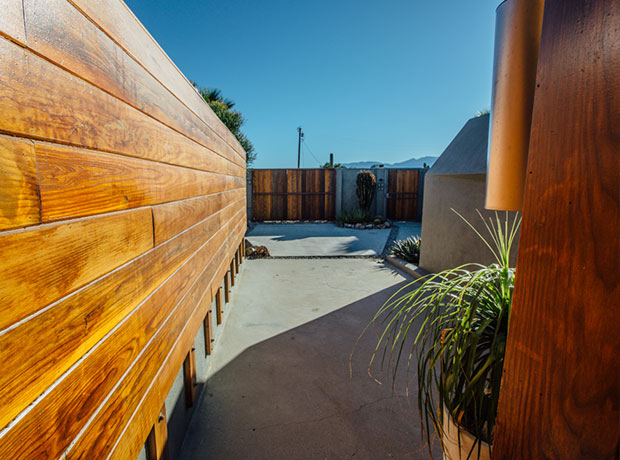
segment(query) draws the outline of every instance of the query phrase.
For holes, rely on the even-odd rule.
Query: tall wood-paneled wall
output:
[[[135,459],[158,418],[164,399],[190,351],[213,298],[236,257],[246,228],[245,153],[239,144],[121,0],[0,0],[0,361],[0,459]]]

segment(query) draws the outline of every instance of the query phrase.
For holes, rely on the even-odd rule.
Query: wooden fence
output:
[[[419,183],[420,169],[389,169],[388,174],[387,189],[388,187],[386,216],[391,219],[398,220],[419,220],[420,216],[418,214]]]
[[[253,219],[258,221],[279,220],[335,220],[335,210],[336,174],[333,169],[263,169],[252,171],[252,193]]]
[[[136,458],[151,432],[151,458],[161,455],[163,430],[159,418],[164,400],[181,368],[187,369],[186,383],[192,395],[193,343],[204,321],[208,328],[213,296],[221,297],[221,282],[233,276],[246,226],[245,152],[121,0],[2,0],[0,19],[0,160],[0,358],[0,459],[65,458]]]
[[[358,207],[356,192],[356,176],[359,170],[353,169],[256,169],[251,171],[251,219],[257,221],[290,220],[334,220],[342,211],[350,211]],[[371,207],[371,214],[376,215],[383,215],[392,220],[419,220],[421,216],[421,198],[425,169],[393,169],[375,168],[371,170],[377,178],[377,191]]]

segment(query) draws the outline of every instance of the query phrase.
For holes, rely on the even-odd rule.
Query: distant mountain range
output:
[[[432,166],[438,157],[430,156],[426,156],[419,158],[413,158],[400,162],[391,164],[378,161],[366,161],[347,163],[342,164],[348,168],[370,168],[376,165],[382,165],[386,168],[422,168],[425,162],[428,166]]]

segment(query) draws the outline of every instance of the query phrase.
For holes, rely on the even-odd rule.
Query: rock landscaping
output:
[[[341,227],[361,230],[372,229],[381,229],[392,228],[392,223],[387,220],[381,223],[344,223],[340,222],[337,224]]]

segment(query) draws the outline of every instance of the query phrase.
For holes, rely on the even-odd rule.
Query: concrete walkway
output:
[[[427,459],[429,453],[421,440],[415,399],[409,408],[406,398],[393,395],[387,378],[382,386],[367,374],[367,365],[376,343],[378,330],[374,328],[361,339],[351,362],[351,377],[349,369],[349,356],[360,333],[380,306],[399,288],[409,282],[402,274],[377,259],[244,260],[244,267],[231,301],[226,307],[229,311],[222,334],[212,357],[207,387],[188,430],[181,457],[185,460],[228,459],[302,460],[309,459],[377,459],[392,458]],[[404,376],[398,376],[397,386],[402,396],[405,385]],[[375,375],[381,379],[385,378],[377,368]],[[409,390],[415,394],[417,388],[413,384]]]
[[[338,256],[376,256],[381,254],[390,233],[390,229],[376,230],[358,230],[339,227],[332,223],[303,223],[281,224],[268,224],[258,223],[247,235],[248,241],[255,245],[265,245],[269,250],[271,255],[275,257]]]
[[[405,221],[395,222],[396,226],[398,226],[398,233],[395,239],[398,240],[402,240],[412,236],[421,236],[421,222]]]

